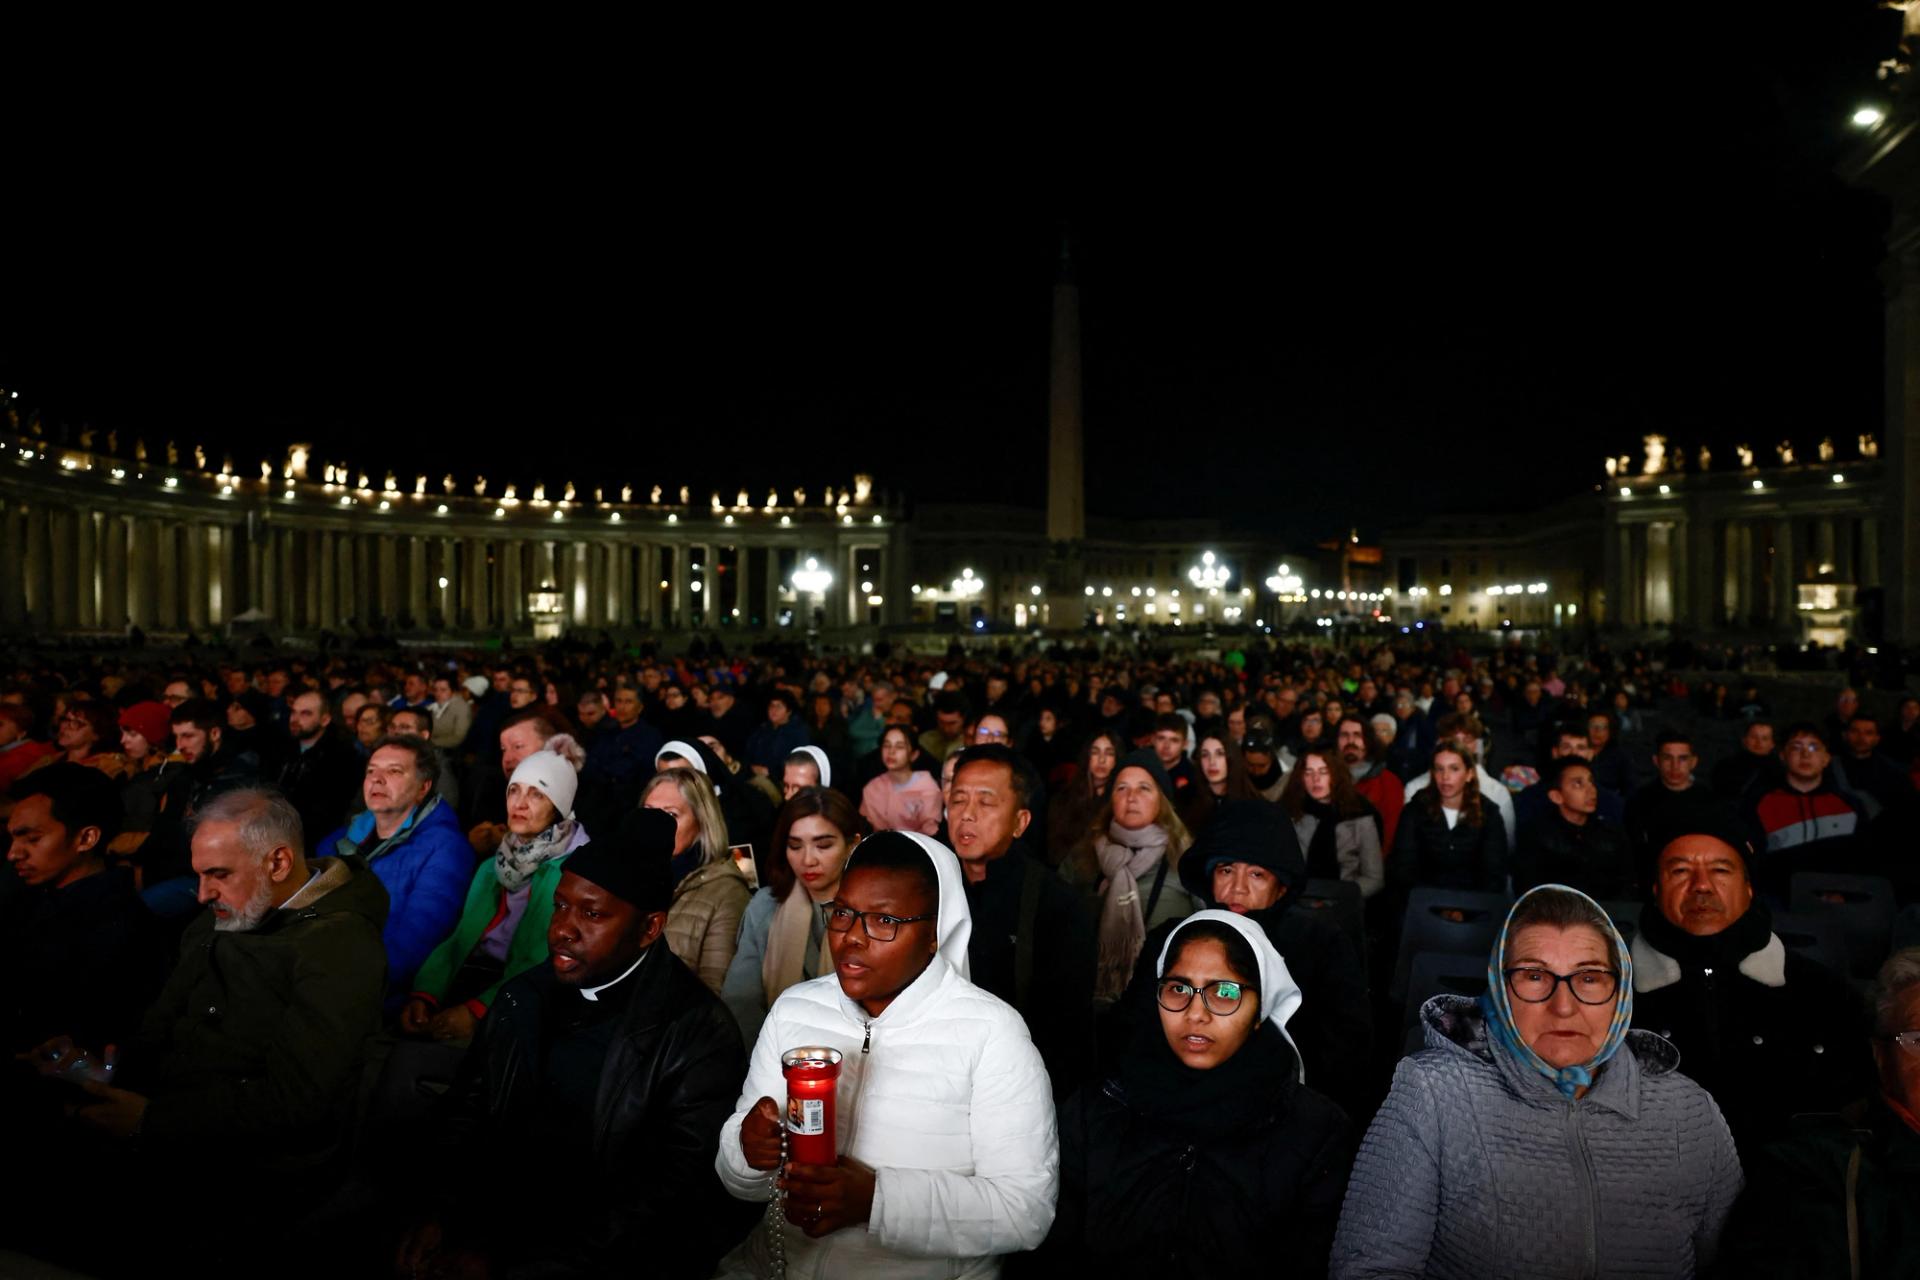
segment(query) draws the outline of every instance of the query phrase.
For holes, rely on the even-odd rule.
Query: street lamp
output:
[[[984,581],[974,575],[974,571],[969,567],[963,568],[962,576],[951,583],[951,590],[957,596],[970,599],[979,595],[984,590]]]
[[[792,582],[796,591],[814,595],[823,594],[833,583],[833,574],[820,566],[816,558],[808,557],[803,568],[795,570],[792,576]]]
[[[1264,582],[1269,590],[1277,595],[1298,593],[1302,590],[1304,583],[1302,578],[1292,572],[1288,564],[1282,563],[1275,574],[1270,576]]]
[[[1231,577],[1231,570],[1223,564],[1218,563],[1216,555],[1211,551],[1203,553],[1201,564],[1190,568],[1187,576],[1194,585],[1210,589],[1218,589],[1227,585]]]

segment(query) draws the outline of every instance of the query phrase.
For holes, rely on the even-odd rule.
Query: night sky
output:
[[[984,51],[951,67],[898,66],[869,85],[851,72],[668,80],[657,56],[626,83],[547,64],[531,75],[549,93],[472,72],[361,106],[289,98],[204,129],[144,114],[48,181],[0,321],[0,380],[57,421],[230,450],[243,471],[298,438],[365,469],[534,482],[736,489],[843,481],[857,470],[922,500],[1044,500],[1048,305],[1060,225],[1072,226],[1082,291],[1091,510],[1100,515],[1207,513],[1297,536],[1382,528],[1432,511],[1529,507],[1594,485],[1602,458],[1657,430],[1687,442],[1847,440],[1880,427],[1880,203],[1833,176],[1898,23],[1867,0],[1819,0],[1788,24],[1722,5],[1688,28],[1626,25],[1600,8],[1469,28],[1448,9],[1371,12],[1367,28],[1323,24],[1099,48],[1081,36],[1016,69]]]

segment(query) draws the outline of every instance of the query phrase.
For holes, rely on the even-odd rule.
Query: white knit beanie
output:
[[[578,773],[572,764],[552,750],[542,750],[527,757],[517,766],[509,782],[533,787],[547,796],[563,819],[571,819],[578,785]]]

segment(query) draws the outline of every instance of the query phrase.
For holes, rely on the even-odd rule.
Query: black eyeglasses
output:
[[[1216,1016],[1230,1016],[1239,1008],[1245,993],[1242,983],[1229,980],[1217,980],[1198,985],[1178,976],[1162,979],[1159,985],[1156,998],[1160,1006],[1170,1012],[1183,1012],[1189,1008],[1196,994],[1200,996],[1206,1009]]]
[[[857,919],[869,938],[880,943],[896,940],[901,925],[937,919],[936,913],[902,917],[883,913],[858,911],[844,906],[835,905],[828,908],[827,929],[834,933],[847,933]]]
[[[1552,999],[1561,983],[1565,983],[1576,1000],[1586,1005],[1601,1005],[1612,1001],[1618,989],[1618,974],[1611,970],[1595,969],[1581,970],[1571,974],[1559,975],[1544,969],[1531,967],[1517,967],[1504,971],[1509,990],[1515,998],[1528,1003],[1544,1003]]]

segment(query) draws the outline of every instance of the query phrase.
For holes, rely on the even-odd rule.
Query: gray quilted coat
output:
[[[1400,1062],[1388,1097],[1367,1132],[1351,1177],[1332,1254],[1333,1280],[1364,1277],[1416,1277],[1535,1280],[1550,1277],[1689,1277],[1709,1269],[1719,1231],[1742,1185],[1741,1168],[1727,1127],[1708,1093],[1677,1072],[1678,1052],[1652,1033],[1633,1031],[1584,1097],[1570,1103],[1542,1076],[1491,1044],[1475,1000],[1442,994],[1422,1008],[1428,1048]]]

